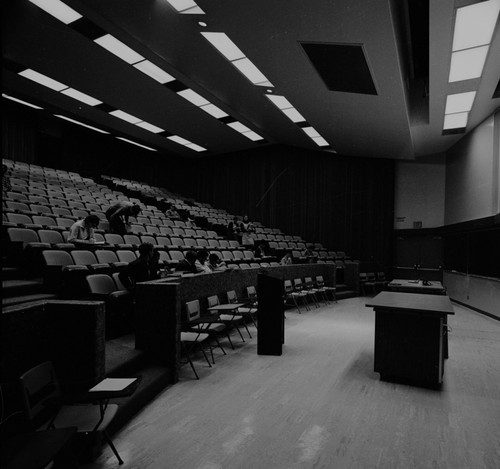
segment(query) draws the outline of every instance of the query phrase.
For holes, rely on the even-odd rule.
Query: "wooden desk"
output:
[[[429,281],[428,285],[424,285],[423,280],[415,280],[393,279],[387,286],[388,290],[396,292],[416,293],[423,294],[445,295],[445,290],[441,282],[435,281]]]
[[[448,314],[454,314],[450,300],[447,296],[396,292],[382,292],[367,303],[366,307],[373,307],[376,315],[375,322],[375,350],[374,371],[379,372],[382,380],[407,380],[417,383],[438,384],[442,383],[444,367],[445,350],[446,318]]]

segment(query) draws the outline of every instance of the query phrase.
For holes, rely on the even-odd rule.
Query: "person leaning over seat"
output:
[[[126,225],[129,225],[129,216],[137,216],[141,211],[140,206],[127,201],[119,201],[107,209],[105,214],[109,224],[111,233],[123,235],[127,233],[127,229]]]
[[[96,215],[88,215],[87,217],[74,223],[70,228],[67,241],[76,245],[83,245],[94,244],[96,241],[95,237],[94,230],[98,227],[100,220]]]
[[[150,243],[142,243],[139,247],[139,257],[135,260],[131,262],[123,269],[119,272],[119,279],[128,291],[134,291],[135,286],[138,282],[142,282],[157,279],[159,278],[159,252],[154,250],[154,246]]]

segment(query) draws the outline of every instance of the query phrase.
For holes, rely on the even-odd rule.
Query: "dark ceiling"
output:
[[[17,0],[3,4],[3,93],[40,105],[51,112],[65,115],[159,150],[192,156],[226,153],[277,143],[312,149],[320,149],[303,131],[265,97],[269,88],[274,95],[285,96],[306,120],[331,146],[323,151],[337,152],[342,155],[402,159],[443,153],[465,134],[443,135],[444,108],[447,94],[478,90],[466,131],[470,131],[499,107],[499,98],[493,98],[500,76],[500,33],[497,25],[482,77],[478,79],[448,83],[455,8],[476,2],[463,0],[246,0],[196,0],[206,14],[180,14],[164,0],[65,0],[66,4],[82,15],[87,29],[65,25],[27,0]],[[162,85],[88,39],[96,31],[110,34],[177,79],[173,84]],[[203,37],[199,32],[225,32],[275,87],[271,88],[253,85]],[[24,68],[29,68],[100,100],[104,105],[92,107],[32,82],[15,72]],[[190,88],[230,115],[227,120],[216,119],[176,94],[176,85]],[[163,134],[155,134],[108,114],[109,109],[119,109],[165,130]],[[264,138],[264,142],[253,142],[227,125],[228,119],[239,121]],[[208,150],[201,154],[165,138],[170,134],[178,135]],[[325,69],[331,80],[325,81]]]

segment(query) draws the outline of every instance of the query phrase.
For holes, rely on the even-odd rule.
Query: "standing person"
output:
[[[129,225],[129,216],[136,216],[140,213],[141,209],[138,205],[127,201],[119,201],[113,205],[108,208],[106,212],[106,217],[109,223],[110,227],[110,232],[113,233],[123,235],[127,233],[127,229],[126,225]]]
[[[76,245],[86,245],[93,244],[96,242],[94,230],[99,226],[100,220],[96,215],[88,215],[87,217],[74,223],[70,228],[67,241]]]
[[[233,240],[238,240],[239,228],[238,222],[238,218],[235,216],[228,224],[226,230],[226,234],[228,239]]]
[[[254,240],[252,234],[255,230],[254,226],[249,219],[248,215],[245,215],[240,225],[241,239],[241,244],[244,246],[254,246]]]
[[[158,267],[158,263],[159,253],[155,253],[153,244],[149,243],[142,243],[139,247],[139,257],[135,260],[129,263],[119,274],[119,278],[122,283],[128,290],[133,292],[137,283],[159,278]]]

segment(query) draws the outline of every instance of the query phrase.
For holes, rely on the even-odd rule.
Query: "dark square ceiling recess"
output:
[[[328,89],[333,91],[366,94],[377,95],[377,93],[364,53],[362,45],[356,44],[332,44],[303,42],[301,45],[315,68],[323,80]]]

